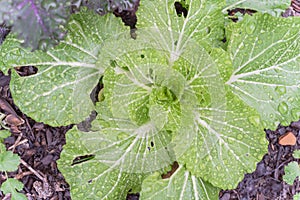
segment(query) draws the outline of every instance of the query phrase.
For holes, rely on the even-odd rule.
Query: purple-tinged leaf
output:
[[[0,1],[0,23],[4,23],[12,27],[12,32],[18,34],[20,38],[24,40],[24,45],[29,46],[34,49],[44,49],[51,45],[56,44],[59,40],[63,39],[66,33],[64,28],[63,28],[67,21],[70,14],[70,0],[54,0],[50,1],[44,0],[39,1],[35,0],[17,0],[13,1]]]

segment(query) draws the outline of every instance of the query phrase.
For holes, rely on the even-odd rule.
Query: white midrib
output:
[[[238,79],[243,78],[248,76],[260,74],[262,72],[263,72],[278,68],[279,67],[289,63],[289,62],[294,61],[298,58],[300,57],[300,55],[298,55],[284,62],[262,69],[257,70],[250,72],[240,74],[236,75],[239,71],[259,57],[261,56],[270,49],[277,45],[278,44],[286,42],[285,40],[281,39],[274,43],[273,43],[269,46],[263,50],[255,56],[250,59],[242,65],[237,68],[233,73],[229,80],[225,83],[228,85],[229,85],[232,83],[237,81]],[[288,30],[283,37],[284,38],[291,32]],[[281,59],[283,55],[281,55],[277,62]],[[293,37],[289,39],[288,40],[295,38]],[[296,38],[299,35],[295,35]],[[292,45],[294,43],[293,41]],[[289,46],[291,46],[290,44]]]
[[[197,178],[196,177],[192,175],[191,177],[192,179],[194,194],[195,200],[199,200],[199,193],[197,187]]]
[[[236,82],[238,79],[254,75],[260,74],[262,72],[268,71],[274,69],[278,68],[276,67],[278,66],[272,66],[267,68],[266,68],[253,71],[241,74],[235,75],[237,74],[233,74],[230,78],[225,84],[230,85],[234,82]]]
[[[135,135],[137,135],[131,143],[129,147],[128,147],[120,158],[114,162],[115,163],[111,166],[104,172],[97,177],[97,179],[107,172],[111,171],[111,170],[116,168],[120,163],[124,161],[124,159],[127,155],[134,147],[138,140],[144,137],[145,137],[145,131],[153,126],[152,122],[139,128],[134,131]]]
[[[90,56],[96,60],[99,58],[91,52],[85,49],[80,46],[79,46],[76,44],[65,41],[60,42],[63,43],[65,43],[66,44],[74,47],[78,49],[86,54]]]
[[[140,83],[139,80],[138,81],[131,72],[132,71],[127,72],[121,68],[120,67],[116,67],[115,70],[116,74],[123,74],[136,85],[139,87],[143,88],[144,89],[150,93],[152,89],[144,84],[145,83]]]
[[[199,179],[198,179],[201,184],[202,187],[204,192],[205,192],[206,197],[208,200],[212,199],[209,197],[208,191],[207,193],[206,187],[204,183],[200,177]],[[192,178],[196,179],[196,177],[192,176]]]
[[[184,21],[182,28],[181,28],[179,36],[176,47],[175,52],[172,51],[170,57],[170,63],[172,63],[177,60],[179,56],[181,53],[180,51],[182,47],[181,44],[183,40],[183,38],[185,34],[187,23],[190,21],[190,12],[188,12],[188,14]],[[193,2],[193,0],[190,1],[190,6],[192,6]]]
[[[189,172],[187,171],[185,171],[184,176],[185,180],[184,178],[184,181],[181,192],[180,196],[180,200],[184,199],[184,192],[186,189],[187,184],[189,176]]]
[[[67,82],[63,84],[56,86],[55,85],[52,89],[41,94],[36,96],[29,101],[24,105],[28,105],[33,103],[31,102],[35,102],[38,98],[43,97],[50,95],[56,91],[65,87],[70,86],[76,84],[77,84],[82,81],[89,79],[91,77],[95,76],[99,74],[99,72],[95,72],[97,73],[94,73],[76,80],[71,82]]]
[[[197,122],[208,130],[216,136],[220,143],[220,147],[222,143],[228,151],[229,150],[230,152],[241,164],[242,165],[246,168],[248,167],[242,162],[241,161],[239,156],[235,154],[235,153],[230,147],[223,139],[219,133],[210,126],[209,125],[207,122],[201,119],[200,119],[199,115],[196,115],[197,118],[196,119]]]
[[[286,61],[276,65],[271,66],[266,68],[260,69],[253,71],[236,75],[236,74],[241,68],[245,66],[245,64],[241,67],[238,68],[238,71],[237,69],[226,83],[228,85],[232,84],[232,83],[237,81],[239,79],[250,76],[255,75],[257,75],[263,72],[270,71],[268,70],[278,69],[278,67],[282,66],[296,60],[296,59],[300,57],[300,53],[299,55],[292,58]]]
[[[201,117],[197,114],[196,116],[196,120],[197,122],[208,130],[215,134],[215,135],[219,140],[223,141],[219,133],[214,130],[214,129],[209,126],[207,122],[199,118]]]
[[[133,148],[136,143],[139,139],[139,137],[136,137],[131,144],[126,150],[122,156],[110,167],[102,173],[98,175],[95,179],[96,180],[98,179],[107,173],[111,172],[113,169],[123,161],[125,157]],[[120,173],[118,175],[118,179],[115,183],[114,185],[110,190],[103,198],[104,199],[116,188],[119,181],[121,177],[122,171],[122,169],[120,169]]]

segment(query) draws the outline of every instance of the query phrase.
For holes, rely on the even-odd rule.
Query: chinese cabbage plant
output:
[[[295,18],[287,19],[273,17],[268,14],[257,13],[253,16],[245,16],[243,20],[236,24],[226,23],[222,9],[227,5],[223,0],[206,1],[191,0],[180,2],[188,11],[186,16],[179,15],[174,6],[175,1],[163,0],[142,1],[137,13],[138,19],[136,39],[132,39],[128,31],[119,20],[110,15],[99,17],[89,11],[85,10],[73,15],[69,22],[67,37],[57,46],[45,52],[39,51],[32,52],[22,47],[20,41],[9,35],[1,47],[1,63],[5,72],[10,68],[21,66],[36,66],[38,70],[37,74],[25,77],[21,77],[12,69],[11,91],[16,104],[33,119],[57,126],[81,122],[95,109],[98,114],[89,132],[82,132],[75,127],[67,133],[65,146],[58,164],[60,169],[70,185],[73,199],[125,199],[127,192],[140,192],[140,199],[217,199],[219,188],[226,189],[235,187],[245,173],[253,171],[257,162],[261,159],[266,150],[263,128],[273,128],[279,123],[288,123],[299,118],[299,39],[300,20]],[[105,86],[99,94],[100,101],[94,105],[89,96],[99,81]],[[176,160],[180,165],[171,177],[163,180],[161,175],[167,172]],[[222,43],[225,34],[228,42]]]

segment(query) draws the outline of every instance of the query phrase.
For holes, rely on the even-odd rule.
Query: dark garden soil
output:
[[[0,71],[0,112],[12,118],[7,125],[10,129],[12,135],[4,140],[6,147],[21,156],[21,163],[17,171],[8,173],[8,176],[18,179],[24,183],[24,188],[21,192],[26,194],[27,198],[33,200],[43,199],[50,200],[71,200],[69,186],[62,175],[57,168],[56,162],[59,158],[61,152],[65,143],[65,134],[72,126],[60,127],[51,127],[40,122],[36,122],[25,115],[15,106],[9,90],[10,77],[4,75]],[[284,172],[284,166],[293,161],[300,161],[299,159],[293,159],[292,154],[295,149],[300,149],[300,121],[291,123],[289,127],[279,126],[276,131],[265,130],[267,140],[269,141],[268,152],[257,165],[256,169],[253,173],[245,174],[244,178],[238,185],[236,189],[220,191],[219,196],[220,200],[290,200],[296,192],[300,192],[300,183],[298,179],[291,185],[286,184],[282,179]],[[295,145],[283,145],[279,144],[279,138],[288,132],[293,133],[297,138]],[[293,15],[298,15],[297,11],[300,11],[300,4],[294,3],[290,9],[284,15],[285,17]],[[33,66],[28,68],[22,68],[18,71],[23,75],[35,73]],[[11,196],[5,195],[0,190],[0,200],[9,200]],[[127,195],[127,200],[135,200],[139,199],[138,195]],[[126,13],[128,20],[128,24],[136,21],[136,18],[130,18],[130,14]],[[5,180],[5,174],[0,172],[0,186]],[[251,11],[235,10],[233,12],[240,12],[251,13]],[[133,30],[136,26],[130,25]]]

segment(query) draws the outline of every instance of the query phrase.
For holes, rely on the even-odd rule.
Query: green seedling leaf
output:
[[[0,140],[2,140],[10,136],[11,134],[9,130],[1,130],[0,133]]]
[[[157,172],[147,177],[143,182],[142,186],[142,190],[140,194],[140,198],[146,200],[153,200],[151,199],[163,200],[167,199],[172,200],[182,199],[183,200],[199,199],[204,200],[214,200],[218,198],[219,189],[204,181],[200,178],[198,178],[185,169],[181,164],[179,167],[171,177],[166,179],[162,179],[161,174]]]
[[[1,145],[0,160],[0,171],[13,171],[17,170],[18,166],[20,163],[20,158],[17,154],[13,154],[11,151],[7,151],[6,152],[5,147],[1,142],[0,147]]]
[[[292,185],[293,184],[295,179],[300,176],[300,168],[297,162],[296,161],[292,161],[294,162],[291,162],[284,168],[285,174],[283,177],[283,180],[290,185]]]
[[[290,5],[291,1],[289,0],[226,0],[226,6],[223,10],[224,12],[231,9],[237,8],[241,8],[254,10],[259,11],[264,13],[268,13],[274,16],[280,16]]]
[[[297,159],[299,159],[300,157],[300,150],[295,150],[293,153],[293,157]]]
[[[10,193],[11,195],[11,200],[27,200],[26,196],[24,194],[17,192],[21,190],[22,190],[24,186],[21,182],[17,180],[12,178],[8,178],[1,186],[1,190],[2,190],[4,194],[6,194]]]
[[[106,66],[96,62],[102,49],[102,43],[110,37],[112,41],[120,33],[126,30],[121,24],[120,20],[111,15],[100,17],[91,12],[84,10],[82,12],[73,15],[68,24],[68,37],[57,46],[45,52],[41,51],[31,51],[20,46],[21,42],[15,39],[11,36],[7,38],[1,47],[0,52],[2,56],[1,61],[5,68],[23,66],[36,66],[38,70],[37,74],[27,77],[21,77],[14,71],[12,72],[11,91],[15,102],[23,112],[29,115],[37,121],[42,121],[50,125],[55,126],[65,125],[73,123],[78,123],[84,120],[94,108],[94,106],[90,98],[90,94],[102,75]]]
[[[284,18],[279,18],[273,17],[267,14],[258,14],[251,16],[245,16],[244,20],[230,27],[231,36],[228,45],[228,51],[233,62],[233,72],[226,83],[232,89],[235,94],[249,105],[257,110],[260,113],[264,128],[274,129],[280,123],[287,126],[291,121],[295,121],[299,119],[299,112],[300,94],[298,73],[300,72],[298,66],[300,51],[298,47],[299,39],[299,29],[294,27],[300,27],[300,19]]]
[[[293,196],[293,200],[300,200],[300,193],[298,193]]]

